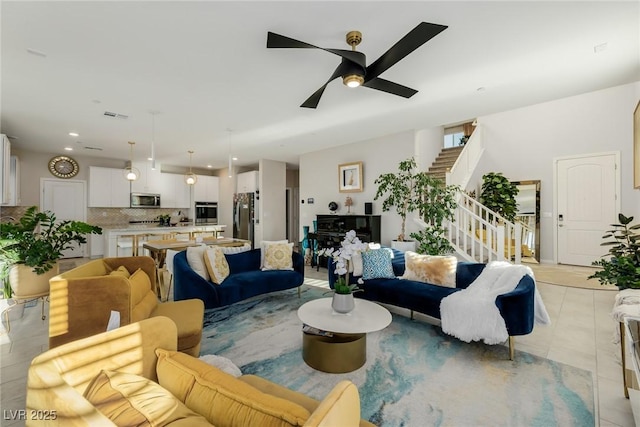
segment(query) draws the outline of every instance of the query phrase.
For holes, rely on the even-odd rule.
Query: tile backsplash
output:
[[[86,222],[92,225],[103,226],[123,225],[127,224],[131,221],[155,221],[159,215],[171,215],[179,213],[182,218],[190,218],[188,209],[157,208],[155,209],[131,208],[88,208]],[[2,206],[0,209],[0,221],[8,221],[21,218],[29,207],[27,206]]]
[[[183,218],[189,218],[189,209],[157,208],[153,209],[135,208],[87,208],[87,223],[94,225],[102,226],[128,224],[131,221],[155,221],[159,215],[169,215],[178,214]]]

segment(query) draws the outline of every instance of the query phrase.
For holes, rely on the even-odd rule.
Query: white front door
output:
[[[556,160],[557,210],[557,237],[558,263],[588,266],[608,251],[601,246],[603,233],[610,228],[610,224],[618,222],[619,202],[616,197],[619,187],[619,172],[616,166],[619,162],[617,152]]]
[[[48,210],[54,213],[58,221],[69,220],[86,221],[86,181],[51,179],[41,179],[41,210],[44,211]],[[86,256],[86,243],[63,252],[63,258],[70,258]]]

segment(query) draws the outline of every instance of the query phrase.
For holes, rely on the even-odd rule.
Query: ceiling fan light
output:
[[[344,85],[349,86],[347,87],[353,88],[361,86],[364,82],[364,77],[361,75],[355,74],[351,74],[343,77],[343,81]]]

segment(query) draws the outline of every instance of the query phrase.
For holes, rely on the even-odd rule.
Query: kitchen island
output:
[[[145,241],[156,240],[169,239],[173,238],[177,239],[188,240],[198,237],[211,237],[220,238],[227,225],[181,225],[169,227],[163,226],[164,227],[145,224],[132,224],[126,225],[103,226],[103,235],[91,240],[91,257],[106,257],[131,256],[133,252],[133,241],[137,241],[138,254],[143,254],[142,247]],[[100,251],[99,245],[101,242],[103,246],[102,251]]]

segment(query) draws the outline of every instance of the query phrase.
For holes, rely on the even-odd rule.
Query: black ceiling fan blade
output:
[[[267,48],[296,48],[317,49],[326,51],[351,61],[359,65],[364,69],[366,66],[366,58],[364,54],[360,52],[342,49],[327,49],[271,32],[268,32],[267,43]]]
[[[375,78],[418,48],[441,32],[448,28],[448,26],[422,22],[401,39],[375,61],[366,68],[366,80],[370,80]]]
[[[364,82],[363,86],[396,95],[406,98],[409,98],[416,94],[418,91],[402,85],[380,78],[375,78]]]
[[[322,86],[307,99],[300,107],[313,109],[317,108],[317,106],[324,91],[328,84],[336,78],[341,76],[348,65],[349,64],[345,64],[345,59],[336,68],[331,76],[323,86]]]
[[[267,43],[267,48],[309,48],[322,49],[318,47],[308,43],[297,40],[281,35],[272,32],[268,32]]]

